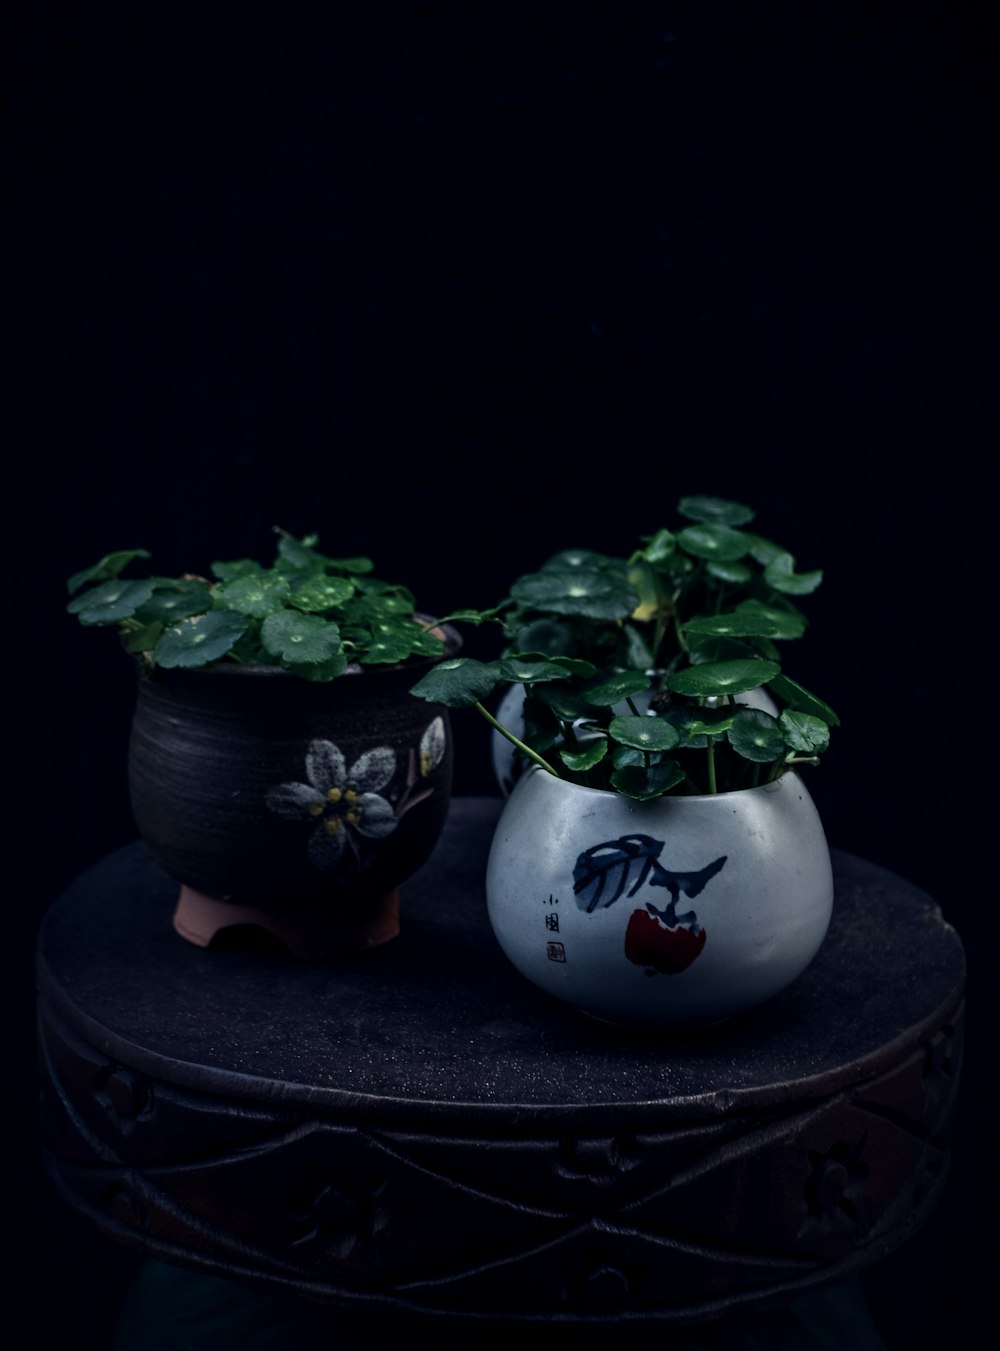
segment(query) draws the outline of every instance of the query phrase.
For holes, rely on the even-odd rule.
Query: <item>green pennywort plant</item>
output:
[[[452,707],[473,706],[529,760],[557,776],[639,800],[663,796],[731,791],[773,780],[792,766],[817,764],[839,719],[830,707],[783,671],[781,644],[802,637],[808,623],[795,601],[820,585],[822,572],[797,572],[792,553],[748,528],[756,513],[744,504],[709,496],[690,496],[678,503],[679,524],[646,537],[626,559],[580,549],[560,551],[535,572],[520,577],[500,603],[488,610],[455,612],[449,620],[500,623],[505,633],[504,653],[493,662],[451,657],[415,684],[414,695]],[[499,686],[513,683],[525,686],[523,734],[501,725],[484,704]]]
[[[318,552],[315,534],[300,539],[276,527],[277,553],[269,566],[247,558],[211,564],[211,577],[189,574],[178,577],[125,577],[134,560],[151,557],[146,549],[117,550],[68,579],[69,610],[84,626],[116,626],[128,648],[145,668],[197,668],[221,661],[283,667],[295,675],[313,682],[331,681],[353,663],[363,666],[398,665],[412,658],[441,656],[444,643],[414,615],[415,598],[408,588],[375,579],[371,560],[361,557],[335,559]]]

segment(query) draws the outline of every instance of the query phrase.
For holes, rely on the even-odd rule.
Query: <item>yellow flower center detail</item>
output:
[[[420,762],[420,772],[422,777],[426,777],[429,773],[432,767],[432,761],[430,752],[425,751],[421,753]]]
[[[342,795],[342,790],[338,787],[332,787],[327,790],[326,797],[329,802],[335,803],[339,801]]]
[[[340,833],[341,827],[341,820],[337,817],[327,817],[323,822],[323,830],[328,835],[335,836]]]
[[[343,793],[344,800],[349,806],[353,807],[358,800],[359,795],[354,789],[348,789]]]
[[[357,825],[360,819],[360,814],[355,810],[350,810],[345,815],[346,822],[351,825]]]
[[[311,803],[308,808],[309,814],[315,817],[322,815],[324,811],[324,807],[322,803]]]

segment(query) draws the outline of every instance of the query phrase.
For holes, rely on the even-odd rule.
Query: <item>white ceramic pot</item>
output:
[[[517,782],[501,813],[488,860],[486,886],[489,919],[500,946],[520,973],[545,992],[598,1018],[638,1028],[712,1023],[757,1006],[780,992],[803,972],[824,942],[832,911],[833,883],[829,850],[818,812],[799,774],[787,772],[773,784],[726,794],[633,801],[619,794],[577,786],[533,766]]]
[[[491,733],[491,760],[494,776],[503,796],[509,795],[520,773],[517,751],[511,742],[494,729]],[[497,706],[494,717],[520,739],[523,738],[524,728],[523,706],[526,693],[524,684],[512,684],[506,688]],[[766,690],[759,688],[740,695],[740,702],[777,716],[779,709]],[[633,701],[640,712],[647,712],[653,691],[649,690],[633,696]],[[612,710],[623,715],[631,711],[624,701]],[[586,741],[586,734],[580,734],[579,741]],[[718,701],[710,699],[705,702],[710,705]]]

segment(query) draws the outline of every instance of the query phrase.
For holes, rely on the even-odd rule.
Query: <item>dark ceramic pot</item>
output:
[[[329,683],[308,683],[279,668],[222,663],[197,670],[158,670],[140,679],[129,752],[129,782],[132,808],[139,833],[153,857],[181,885],[174,926],[184,937],[203,946],[239,946],[235,936],[253,929],[267,931],[296,956],[325,956],[361,950],[384,942],[398,932],[398,887],[428,860],[448,815],[454,753],[447,710],[413,697],[408,691],[431,662],[384,669],[351,668]],[[457,633],[445,625],[446,657],[461,646]]]

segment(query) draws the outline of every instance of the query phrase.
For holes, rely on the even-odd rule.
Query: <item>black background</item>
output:
[[[318,533],[325,552],[371,555],[381,576],[411,584],[426,612],[489,604],[557,548],[580,545],[620,553],[668,522],[682,493],[715,492],[756,506],[759,529],[826,574],[788,669],[836,707],[844,724],[809,783],[832,844],[887,866],[932,894],[967,945],[972,1025],[950,1191],[925,1229],[870,1277],[869,1289],[890,1347],[919,1345],[965,1325],[986,1295],[997,1195],[989,1119],[996,942],[995,697],[987,654],[994,627],[995,161],[997,10],[992,3],[643,3],[615,5],[425,3],[154,4],[12,4],[6,8],[7,275],[15,298],[4,474],[8,521],[7,694],[9,913],[11,1207],[29,1269],[53,1295],[37,1315],[80,1348],[96,1346],[133,1259],[64,1212],[37,1169],[30,1004],[32,951],[41,914],[79,870],[134,836],[123,773],[135,676],[110,634],[83,630],[64,612],[66,576],[116,547],[148,547],[156,572],[205,571],[213,559],[270,553],[273,526]],[[457,793],[493,793],[485,723],[459,714]],[[466,651],[485,654],[487,634],[469,633]]]

